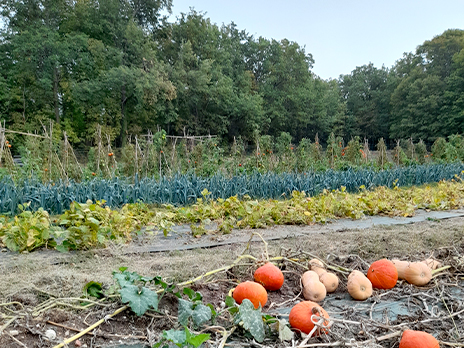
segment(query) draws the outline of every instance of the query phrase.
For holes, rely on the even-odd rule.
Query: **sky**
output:
[[[244,30],[255,37],[280,40],[285,38],[305,47],[306,53],[311,53],[315,62],[312,72],[324,79],[337,78],[342,74],[350,74],[356,67],[373,63],[376,68],[389,68],[406,53],[415,51],[416,47],[449,29],[464,29],[464,0],[390,0],[386,1],[372,0],[278,0],[234,0],[230,1],[216,0],[173,0],[172,14],[169,20],[174,21],[180,13],[188,13],[191,8],[203,13],[214,23],[220,25],[234,22],[239,30]]]

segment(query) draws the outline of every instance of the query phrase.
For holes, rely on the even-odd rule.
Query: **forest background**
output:
[[[100,132],[110,152],[109,144],[121,148],[134,143],[134,138],[152,132],[159,135],[157,152],[161,151],[166,135],[218,135],[210,145],[234,150],[234,146],[261,143],[261,152],[269,154],[279,144],[286,147],[281,152],[293,150],[292,144],[341,145],[355,139],[358,152],[365,137],[371,150],[382,138],[392,149],[399,139],[408,139],[411,144],[422,140],[429,150],[434,141],[447,138],[459,148],[464,148],[461,138],[455,135],[464,133],[464,30],[449,30],[419,45],[415,52],[405,53],[392,68],[378,68],[370,64],[355,68],[349,75],[342,75],[336,80],[323,80],[311,72],[314,62],[311,54],[295,42],[254,37],[233,24],[218,26],[200,12],[192,11],[179,17],[175,23],[170,23],[161,13],[171,10],[172,0],[81,0],[72,2],[64,0],[30,0],[20,1],[0,0],[2,25],[0,35],[0,120],[4,120],[6,129],[29,133],[40,133],[54,120],[54,137],[61,140],[64,130],[70,145],[76,149],[87,152],[96,146],[96,133]],[[10,133],[11,153],[18,154],[26,148],[27,137]],[[428,155],[421,144],[423,157]]]

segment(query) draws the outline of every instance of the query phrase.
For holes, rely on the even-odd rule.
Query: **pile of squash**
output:
[[[425,286],[432,279],[432,271],[442,266],[437,260],[429,259],[419,262],[410,262],[406,261],[381,259],[372,263],[367,271],[367,275],[357,270],[352,271],[348,276],[347,289],[352,298],[356,300],[365,300],[371,296],[374,288],[379,289],[392,289],[397,283],[398,279],[405,280],[409,283],[418,286]],[[323,301],[327,294],[333,292],[338,288],[339,282],[338,276],[332,272],[328,272],[321,261],[317,259],[313,259],[308,262],[310,270],[303,273],[301,280],[305,300],[295,305],[291,310],[289,316],[289,322],[292,327],[306,334],[312,333],[312,337],[328,332],[329,320],[329,315],[317,302]],[[239,305],[245,299],[249,299],[253,304],[255,308],[264,307],[268,300],[267,291],[275,291],[280,289],[285,281],[282,271],[270,261],[256,270],[254,274],[254,281],[247,281],[239,284],[233,291],[233,297]],[[399,347],[404,348],[417,347],[416,342],[424,342],[420,347],[429,348],[439,348],[438,341],[430,334],[421,331],[405,330],[402,336]],[[319,326],[314,328],[316,322],[319,322]]]

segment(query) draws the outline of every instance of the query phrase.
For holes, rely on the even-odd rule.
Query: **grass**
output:
[[[59,297],[81,296],[84,285],[91,280],[101,282],[107,286],[113,283],[112,271],[124,265],[132,271],[149,276],[159,275],[173,282],[183,281],[231,263],[242,253],[245,245],[233,244],[214,248],[125,255],[122,247],[118,246],[101,249],[64,254],[48,251],[16,255],[6,258],[0,264],[0,271],[3,275],[0,284],[0,297],[7,299],[13,297],[15,293],[31,293],[33,286],[43,289]],[[278,255],[285,249],[311,252],[322,258],[341,258],[356,254],[369,261],[384,257],[414,259],[425,258],[443,248],[461,244],[464,237],[464,218],[452,218],[440,222],[428,221],[406,225],[382,226],[361,230],[349,230],[342,232],[327,232],[309,234],[303,237],[290,238],[269,242],[269,255]],[[252,244],[251,252],[259,258],[263,250],[263,244],[258,242]],[[249,232],[241,231],[244,235]]]

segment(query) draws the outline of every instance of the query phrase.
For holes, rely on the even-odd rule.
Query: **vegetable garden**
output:
[[[462,346],[464,308],[461,304],[464,245],[458,244],[449,248],[441,248],[435,252],[434,258],[443,264],[437,267],[432,263],[421,263],[429,274],[428,281],[415,286],[410,278],[397,280],[399,273],[391,261],[378,260],[393,267],[393,275],[384,276],[375,256],[362,257],[356,254],[338,255],[322,252],[317,255],[308,249],[309,243],[291,248],[281,247],[278,254],[273,253],[278,245],[270,246],[255,232],[246,246],[234,261],[203,273],[189,279],[180,281],[155,275],[142,275],[124,267],[113,272],[113,282],[90,281],[83,287],[84,295],[61,297],[42,287],[32,287],[15,291],[1,307],[3,337],[0,341],[7,345],[25,338],[23,332],[41,342],[42,347],[88,346],[100,347],[116,341],[124,342],[145,341],[152,347],[223,347],[246,346],[287,347],[398,347],[418,347],[406,343],[415,338],[435,344],[424,347]],[[313,273],[322,281],[325,274],[334,274],[339,280],[338,286],[315,302],[306,299],[313,294],[314,278],[304,281],[308,273]],[[360,277],[365,278],[371,287],[371,295],[353,300],[352,286],[359,286]],[[430,255],[420,252],[403,258],[410,266]],[[387,289],[377,284],[371,276],[372,269],[379,270],[377,277],[388,279]],[[259,288],[260,298],[248,288],[250,283]],[[25,302],[25,294],[36,299],[35,304]],[[404,309],[393,317],[395,303]],[[76,312],[76,315],[64,314],[68,311]],[[261,242],[250,243],[253,237]]]
[[[31,138],[34,143],[30,150],[43,151],[40,141],[51,145],[48,150],[25,158],[24,167],[17,167],[7,145],[3,153],[8,174],[0,179],[0,210],[8,215],[0,216],[0,245],[7,253],[57,250],[61,252],[94,250],[125,245],[148,237],[155,230],[172,237],[174,224],[188,224],[193,238],[214,238],[248,228],[266,228],[274,225],[327,223],[338,218],[359,219],[370,215],[413,216],[417,209],[434,210],[458,209],[464,206],[463,163],[435,160],[411,161],[406,165],[390,162],[381,148],[375,162],[367,162],[366,150],[356,148],[355,142],[341,149],[348,160],[337,160],[330,147],[323,153],[317,143],[309,144],[310,152],[303,151],[304,143],[296,150],[290,146],[274,149],[266,148],[264,139],[257,143],[256,154],[231,156],[228,162],[221,159],[221,150],[210,137],[191,149],[190,155],[176,157],[176,144],[157,148],[155,139],[164,142],[162,131],[148,142],[154,151],[143,150],[136,137],[133,168],[127,169],[132,160],[118,162],[109,141],[97,146],[90,155],[97,159],[82,167],[66,141],[54,150],[51,126],[48,135]],[[432,345],[462,346],[464,309],[461,302],[464,246],[461,241],[436,252],[434,261],[417,262],[428,257],[424,252],[403,256],[398,254],[334,255],[323,251],[318,253],[300,248],[283,249],[271,256],[266,240],[254,231],[245,250],[232,263],[187,279],[170,279],[157,274],[140,274],[123,267],[113,273],[112,284],[93,280],[82,284],[84,295],[61,297],[35,285],[23,291],[36,298],[35,305],[28,305],[13,292],[0,305],[2,341],[24,346],[16,332],[28,333],[23,337],[39,339],[43,347],[100,346],[110,339],[125,338],[148,342],[152,347],[247,346],[304,347],[349,346],[408,348],[407,341],[429,340]],[[46,318],[58,308],[82,312],[96,320],[85,329],[78,329]],[[145,334],[126,333],[124,320],[119,319],[119,327],[126,334],[108,333],[98,334],[100,328],[123,313],[149,331]],[[386,312],[379,317],[375,309],[390,304],[407,306],[407,312],[392,318]],[[210,164],[183,170],[174,168],[185,164],[185,160]],[[261,241],[259,254],[251,252],[252,238],[258,236]],[[450,145],[445,144],[444,156],[450,153]],[[30,325],[30,321],[39,321],[36,330]],[[352,154],[353,164],[337,171],[350,161]],[[228,165],[236,166],[236,170],[227,172]],[[41,165],[42,177],[34,174]],[[434,267],[438,258],[444,267]],[[295,169],[291,172],[283,171],[284,166]],[[309,156],[306,162],[300,160],[305,153]],[[59,157],[62,150],[71,157]],[[213,230],[204,227],[211,224],[217,227]],[[129,176],[120,175],[125,167]],[[193,157],[201,149],[201,157]]]

